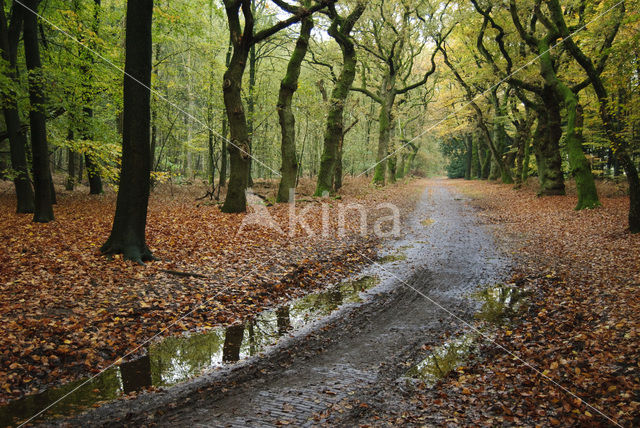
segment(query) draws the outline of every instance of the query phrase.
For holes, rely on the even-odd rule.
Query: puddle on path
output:
[[[13,401],[0,408],[0,426],[17,425],[63,397],[72,390],[77,389],[42,415],[37,420],[48,419],[76,414],[98,403],[114,400],[120,396],[152,387],[167,387],[193,378],[208,370],[241,360],[257,354],[286,334],[330,314],[342,305],[361,301],[360,292],[370,289],[379,283],[378,276],[367,276],[345,282],[321,292],[309,295],[275,310],[263,312],[254,319],[242,325],[218,328],[202,333],[196,333],[175,337],[169,337],[149,346],[145,356],[109,369],[90,381],[84,379]]]
[[[499,284],[486,288],[472,296],[483,302],[480,311],[476,314],[476,318],[489,323],[498,324],[504,323],[518,314],[526,305],[527,298],[530,294],[530,292],[521,288]]]
[[[447,341],[442,345],[432,350],[429,356],[406,372],[405,377],[423,381],[430,387],[434,386],[437,382],[462,365],[468,360],[480,335],[477,330]],[[483,302],[479,312],[475,315],[477,319],[484,321],[491,325],[498,325],[510,321],[526,307],[529,292],[520,288],[501,284],[497,284],[474,294],[473,297]]]
[[[477,337],[477,333],[471,333],[449,340],[442,345],[432,350],[430,355],[422,361],[410,369],[405,375],[405,377],[421,380],[430,387],[434,386],[439,380],[444,378],[459,366],[463,365],[468,358],[474,346]]]

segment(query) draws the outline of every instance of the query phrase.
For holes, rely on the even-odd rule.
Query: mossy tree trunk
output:
[[[146,244],[145,234],[150,186],[151,158],[150,145],[150,90],[152,63],[152,24],[153,0],[138,0],[127,2],[125,53],[125,74],[123,88],[123,141],[121,173],[114,220],[111,235],[101,249],[103,254],[123,254],[125,259],[140,263],[153,260],[153,256]]]
[[[533,143],[538,170],[539,189],[538,194],[542,196],[565,195],[565,186],[559,144],[562,134],[560,109],[559,104],[552,88],[545,84],[542,93],[543,106],[537,111],[538,115],[538,122],[534,136]]]
[[[472,151],[471,174],[471,178],[480,178],[481,174],[481,166],[480,162],[478,142],[474,135],[475,134],[470,134],[472,143]]]
[[[493,120],[493,128],[492,132],[493,140],[495,144],[497,152],[497,156],[492,156],[491,169],[489,179],[496,180],[499,178],[504,182],[513,182],[511,178],[505,175],[509,168],[509,165],[503,162],[503,167],[499,166],[498,159],[503,159],[503,155],[508,145],[507,140],[507,134],[505,128],[504,119],[507,115],[506,108],[506,99],[508,96],[508,91],[504,92],[503,100],[500,100],[496,88],[491,93],[491,98],[495,113]]]
[[[405,162],[405,167],[404,176],[406,176],[410,174],[412,170],[414,162],[420,147],[413,143],[413,142],[409,142],[408,146],[411,150],[407,157],[406,164]]]
[[[344,120],[343,116],[345,104],[356,74],[356,51],[350,35],[353,27],[364,11],[366,5],[358,3],[350,15],[344,18],[337,13],[334,8],[330,7],[332,22],[328,33],[333,37],[340,47],[343,59],[342,69],[331,94],[327,123],[324,139],[324,144],[315,192],[315,196],[321,196],[332,191],[339,143],[344,133]]]
[[[302,64],[307,52],[312,29],[314,25],[312,17],[307,17],[302,22],[300,33],[288,65],[286,75],[281,83],[277,108],[278,112],[282,138],[281,145],[282,162],[280,171],[282,175],[279,185],[277,197],[277,202],[289,202],[290,190],[296,188],[296,184],[298,172],[298,161],[296,149],[295,117],[292,111],[292,99],[297,89]],[[306,0],[304,4],[305,8],[310,5],[310,1]]]
[[[576,115],[578,104],[578,99],[571,89],[557,77],[549,51],[550,40],[555,40],[556,34],[540,39],[538,44],[540,55],[539,59],[541,74],[547,83],[554,91],[558,99],[562,100],[565,109],[566,117],[565,141],[571,173],[575,180],[578,196],[577,210],[594,208],[600,205],[590,165],[584,154],[581,139],[576,132]]]
[[[380,102],[381,101],[379,116],[379,130],[377,151],[376,158],[377,163],[374,172],[373,182],[377,185],[384,186],[386,179],[388,150],[393,124],[392,112],[396,97],[395,83],[396,77],[394,73],[388,73],[383,80],[381,90]]]
[[[334,192],[338,192],[342,188],[343,184],[343,154],[345,133],[343,132],[339,140],[338,145],[336,156],[335,175],[334,173],[333,188]]]
[[[514,124],[516,128],[515,143],[517,148],[516,159],[515,158],[516,166],[515,187],[519,189],[526,180],[528,176],[529,162],[529,152],[531,133],[531,129],[533,122],[532,110],[526,107],[526,117],[518,117],[519,115],[517,108],[513,108],[514,120]]]
[[[481,109],[475,101],[475,97],[471,88],[458,72],[454,65],[449,60],[446,50],[442,46],[438,46],[438,48],[442,53],[444,58],[444,62],[453,73],[456,79],[466,92],[466,97],[476,114],[477,122],[479,128],[491,153],[492,156],[495,160],[498,169],[502,178],[502,182],[506,184],[513,184],[513,179],[509,169],[502,158],[502,154],[497,149],[493,138],[483,119],[483,113]]]
[[[10,91],[2,96],[3,110],[9,140],[11,164],[14,176],[13,180],[17,198],[17,213],[34,213],[34,194],[29,177],[26,153],[26,138],[21,126],[16,91]],[[13,6],[11,13],[11,20],[9,24],[6,19],[4,0],[0,0],[0,47],[2,51],[2,58],[9,63],[8,78],[17,85],[18,81],[17,66],[17,51],[23,20],[23,8]]]
[[[54,220],[54,215],[52,205],[52,186],[46,128],[45,109],[45,98],[43,84],[42,68],[39,48],[37,16],[31,10],[37,11],[39,0],[32,0],[24,2],[29,11],[23,9],[24,25],[24,43],[26,64],[29,74],[29,96],[31,107],[29,115],[30,121],[35,199],[34,222],[40,222],[44,223]]]

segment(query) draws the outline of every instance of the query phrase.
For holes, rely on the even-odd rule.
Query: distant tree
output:
[[[369,27],[364,31],[363,42],[358,43],[377,63],[382,73],[376,93],[365,87],[352,87],[353,91],[364,93],[380,106],[379,117],[379,129],[377,153],[373,180],[376,185],[384,185],[386,181],[387,162],[395,163],[395,156],[391,155],[392,149],[390,144],[394,123],[393,112],[398,96],[407,94],[425,85],[436,70],[435,58],[439,47],[452,30],[444,28],[443,17],[447,9],[448,3],[442,4],[425,0],[395,3],[378,0],[372,9],[379,12],[369,18]],[[435,45],[429,58],[430,66],[420,79],[413,78],[416,67],[427,43],[425,39],[432,39]],[[395,181],[395,175],[390,180]]]
[[[151,157],[150,144],[150,92],[152,60],[152,24],[153,0],[131,0],[127,2],[125,55],[124,98],[122,163],[115,216],[111,235],[101,249],[103,254],[123,254],[126,259],[141,263],[155,259],[146,243],[145,233],[150,185]]]

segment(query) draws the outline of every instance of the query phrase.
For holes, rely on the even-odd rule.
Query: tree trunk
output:
[[[465,148],[466,152],[465,153],[465,180],[471,180],[472,176],[473,149],[473,140],[471,134],[467,134],[464,136]]]
[[[68,191],[73,191],[75,187],[75,178],[76,172],[75,159],[76,155],[69,147],[67,150],[68,163],[67,164],[67,179],[65,189]],[[67,138],[69,141],[73,141],[75,137],[73,129],[70,127]]]
[[[296,189],[296,182],[298,171],[298,161],[296,151],[295,117],[292,111],[292,99],[298,87],[298,81],[300,74],[301,66],[308,49],[310,36],[314,25],[312,17],[308,17],[302,21],[302,25],[296,45],[289,62],[285,78],[281,82],[279,97],[277,108],[279,117],[282,138],[281,143],[282,162],[280,171],[282,175],[279,186],[277,197],[277,202],[289,202],[290,189]],[[305,2],[305,7],[310,3]]]
[[[249,139],[248,138],[249,149],[249,153],[252,153],[255,129],[255,97],[256,75],[256,51],[255,44],[252,44],[249,53],[249,75],[248,108],[247,127]],[[247,184],[249,187],[253,186],[252,166],[253,164],[251,155],[248,159],[248,166],[247,175],[248,173]],[[252,8],[255,8],[255,1],[252,0]]]
[[[91,119],[93,118],[93,109],[91,105],[93,101],[93,87],[92,83],[93,77],[90,67],[94,62],[93,53],[83,49],[83,54],[85,63],[82,67],[83,73],[87,78],[83,83],[83,89],[85,93],[86,100],[86,104],[83,108],[84,119],[83,122],[83,138],[86,140],[93,140]],[[85,156],[85,162],[91,195],[103,194],[103,185],[99,167],[94,158],[92,147],[88,146]],[[100,0],[94,0],[94,12],[93,31],[97,36],[99,28],[99,22]],[[95,42],[92,40],[89,44],[92,49],[96,50]]]
[[[521,176],[521,183],[526,184],[528,180],[530,169],[531,144],[530,138],[528,138],[524,143],[524,149],[523,162]]]
[[[487,145],[500,171],[503,183],[508,184],[513,183],[513,179],[509,170],[502,158],[502,153],[499,152],[495,145],[489,130],[484,122],[482,110],[474,100],[476,100],[470,87],[463,79],[449,60],[446,52],[440,45],[439,48],[443,55],[445,63],[453,73],[456,79],[465,90],[467,99],[475,111],[478,126],[483,135]]]
[[[218,189],[220,189],[226,185],[227,173],[228,158],[227,145],[228,131],[227,112],[225,106],[222,122],[222,137],[220,141],[221,144],[220,149],[221,162],[220,169],[219,181],[219,185]],[[233,46],[230,38],[227,51],[225,64],[228,69],[230,63],[233,50]]]
[[[343,153],[345,133],[343,132],[339,139],[337,151],[336,156],[336,161],[333,189],[336,193],[342,188],[343,184]]]
[[[472,143],[472,154],[471,177],[474,178],[480,178],[481,174],[481,166],[479,152],[479,146],[478,141],[474,134],[470,134]]]
[[[567,122],[565,136],[566,149],[571,171],[576,183],[578,199],[576,210],[595,208],[600,204],[589,162],[585,158],[581,140],[576,133],[576,113],[578,106],[577,96],[557,77],[549,51],[549,43],[546,38],[539,40],[540,64],[541,74],[547,85],[553,89],[557,99],[562,100],[565,108]]]
[[[21,127],[17,101],[17,94],[13,90],[2,97],[4,109],[3,109],[10,147],[11,166],[14,174],[13,180],[17,199],[17,213],[34,213],[34,194],[29,177],[26,153],[26,139]],[[23,19],[22,13],[23,9],[14,6],[10,26],[6,20],[4,0],[0,0],[0,47],[2,51],[2,58],[9,62],[8,76],[15,85],[19,85],[16,65],[17,59],[17,50]]]
[[[147,89],[151,80],[152,54],[152,24],[153,0],[139,0],[127,2],[124,92],[122,167],[114,221],[111,235],[101,249],[103,254],[124,254],[125,259],[140,263],[154,259],[146,244],[145,233],[150,185],[151,160],[150,155],[150,93]]]
[[[542,95],[544,107],[538,111],[538,123],[534,137],[534,147],[538,169],[539,189],[538,196],[565,195],[565,188],[559,144],[562,134],[560,108],[556,97],[552,88],[545,84]]]
[[[245,112],[242,101],[242,80],[249,53],[249,46],[239,43],[234,46],[234,50],[227,70],[224,75],[224,98],[230,129],[230,140],[232,144],[228,146],[230,165],[230,179],[226,199],[221,211],[227,213],[237,213],[246,211],[246,196],[245,192],[248,186],[250,147],[250,139]]]
[[[46,129],[46,122],[44,109],[45,101],[41,61],[39,48],[37,18],[35,14],[27,10],[23,10],[24,22],[24,42],[26,63],[29,74],[29,96],[31,108],[29,116],[30,120],[35,196],[35,207],[33,221],[45,223],[54,220],[51,191],[52,185]],[[25,2],[26,7],[35,11],[38,6],[39,0],[30,0]]]
[[[331,95],[326,129],[324,137],[324,145],[316,187],[315,196],[321,196],[332,191],[332,186],[334,177],[339,140],[344,134],[343,116],[345,104],[356,74],[356,53],[353,42],[349,36],[355,23],[363,13],[365,6],[359,3],[347,18],[343,19],[334,13],[332,24],[329,29],[329,33],[339,45],[343,55],[343,67]]]
[[[374,176],[373,180],[374,184],[384,186],[386,177],[388,149],[392,127],[392,111],[396,96],[395,87],[395,75],[387,75],[383,81],[383,87],[382,104],[380,108],[379,119],[379,134],[376,160],[377,162],[374,172]]]

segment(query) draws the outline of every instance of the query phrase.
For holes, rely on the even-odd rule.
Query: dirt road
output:
[[[381,284],[370,291],[362,303],[347,305],[332,315],[283,340],[266,354],[159,393],[144,395],[138,399],[115,403],[85,415],[70,423],[114,425],[138,425],[147,421],[162,426],[308,426],[329,422],[333,425],[352,425],[371,409],[396,405],[387,400],[389,390],[403,389],[402,375],[423,356],[421,345],[441,343],[443,332],[463,330],[462,320],[470,320],[477,307],[469,295],[477,286],[498,281],[507,270],[508,260],[496,247],[488,228],[477,223],[472,211],[466,207],[462,197],[453,193],[444,182],[432,181],[426,189],[409,223],[404,226],[406,237],[388,244],[387,253],[406,252],[406,259],[383,264],[373,264],[365,274],[380,275]]]

